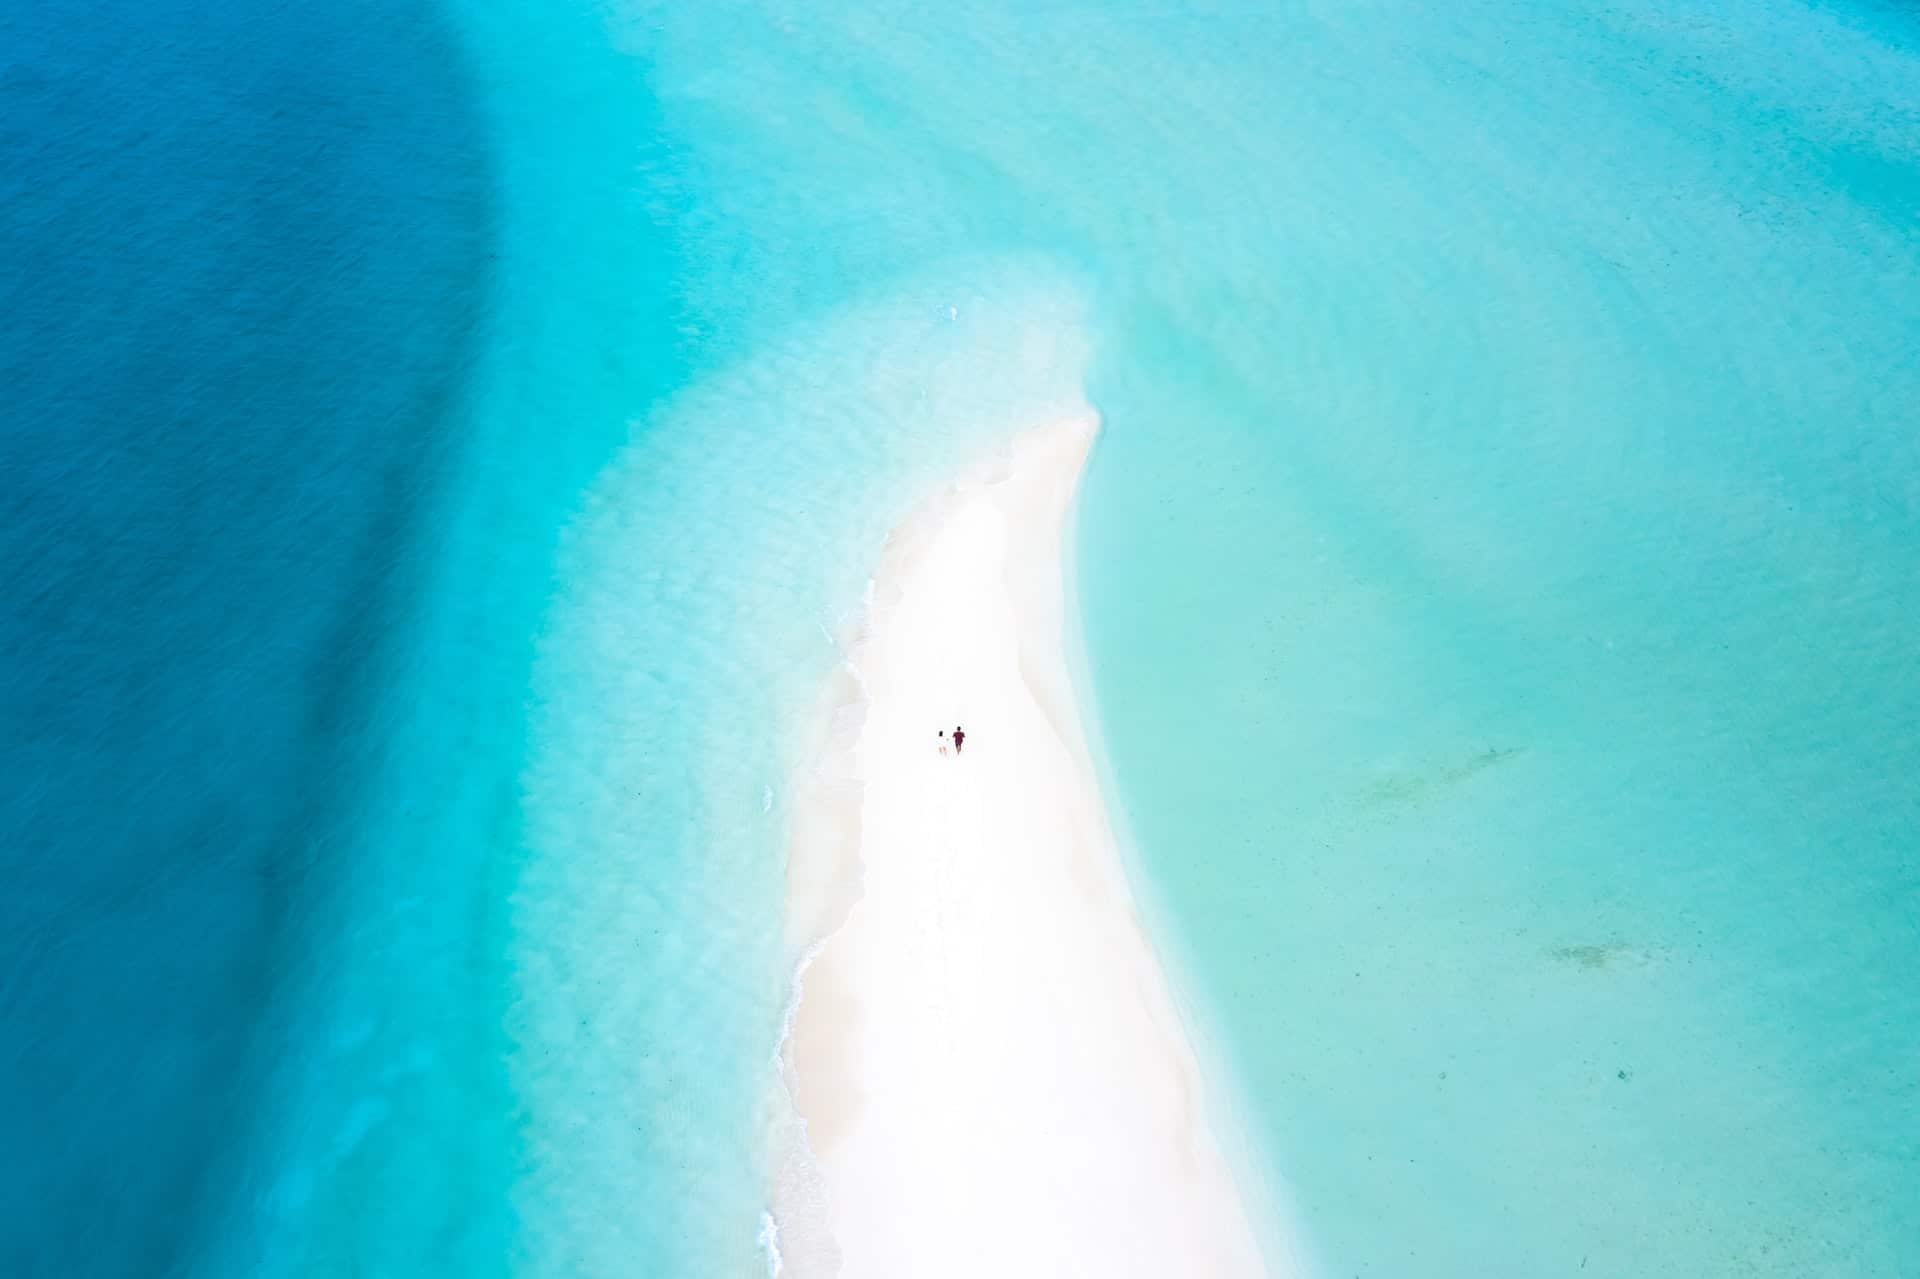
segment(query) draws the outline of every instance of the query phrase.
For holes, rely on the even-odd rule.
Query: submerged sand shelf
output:
[[[785,1175],[777,1203],[785,1274],[870,1279],[949,1276],[1249,1276],[1294,1270],[1263,1258],[1251,1214],[1210,1127],[1208,1101],[1169,986],[1143,934],[1082,740],[1064,656],[1064,544],[1072,498],[1097,426],[1091,413],[1022,436],[1008,463],[965,480],[897,531],[874,585],[870,624],[851,655],[860,691],[858,710],[805,793],[818,810],[799,825],[846,831],[837,873],[811,864],[795,900],[817,910],[822,878],[839,883],[849,904],[808,965],[787,1048],[787,1080],[805,1124],[804,1176]],[[964,755],[940,754],[937,730],[966,727]]]

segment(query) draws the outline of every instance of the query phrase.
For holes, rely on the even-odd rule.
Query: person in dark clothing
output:
[[[956,756],[961,753],[965,736],[963,728],[957,726],[953,733],[953,745]]]

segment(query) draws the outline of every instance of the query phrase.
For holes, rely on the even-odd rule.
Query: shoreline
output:
[[[1281,1248],[1258,1219],[1214,1126],[1219,1111],[1181,1005],[1150,944],[1096,775],[1070,664],[1069,515],[1098,420],[1089,412],[1019,436],[1002,458],[967,475],[895,529],[870,586],[866,617],[823,701],[821,745],[800,788],[791,834],[788,937],[798,960],[779,1064],[793,1113],[779,1131],[767,1253],[780,1275],[1141,1274],[1267,1275]],[[966,754],[940,755],[936,730],[968,726]]]

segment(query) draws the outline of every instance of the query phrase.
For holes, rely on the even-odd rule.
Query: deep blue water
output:
[[[0,11],[0,504],[0,869],[0,1270],[8,1274],[165,1274],[185,1263],[222,1171],[249,1139],[263,1028],[291,1014],[276,1005],[308,909],[343,871],[335,815],[358,765],[357,718],[380,678],[383,638],[421,546],[419,519],[457,445],[450,431],[488,282],[494,215],[487,149],[460,57],[427,3],[247,4],[173,0],[130,6],[57,0]]]

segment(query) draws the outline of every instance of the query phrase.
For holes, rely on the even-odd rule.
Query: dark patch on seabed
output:
[[[1554,959],[1578,967],[1589,969],[1607,968],[1618,948],[1613,946],[1587,944],[1556,947],[1548,952]]]
[[[1459,762],[1436,765],[1423,770],[1402,772],[1378,780],[1362,789],[1355,800],[1356,806],[1364,810],[1383,810],[1423,802],[1437,793],[1461,784],[1494,767],[1510,761],[1524,753],[1525,747],[1491,748]]]
[[[130,6],[55,0],[0,11],[0,386],[0,507],[0,859],[0,1274],[162,1276],[196,1269],[197,1236],[249,1138],[254,1085],[285,1038],[268,1027],[294,931],[340,870],[328,863],[329,822],[352,781],[384,637],[404,593],[416,518],[452,443],[447,433],[485,292],[492,217],[483,137],[449,34],[426,3],[406,0],[273,5],[167,0]]]
[[[1564,945],[1551,948],[1546,952],[1550,958],[1562,964],[1589,971],[1597,971],[1627,967],[1641,968],[1655,962],[1655,955],[1647,950],[1619,943],[1597,943]]]

